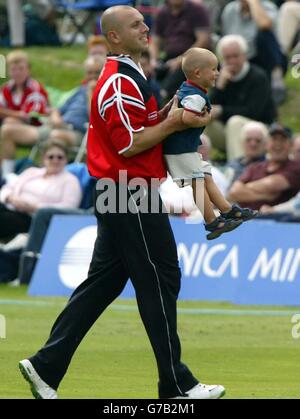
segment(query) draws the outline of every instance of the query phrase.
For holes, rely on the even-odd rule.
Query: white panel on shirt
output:
[[[200,95],[189,95],[182,99],[181,103],[185,110],[186,109],[195,112],[199,113],[202,112],[202,111],[206,105],[206,102],[204,98]]]

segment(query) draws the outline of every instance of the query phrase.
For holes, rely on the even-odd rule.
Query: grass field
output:
[[[203,382],[223,384],[227,389],[227,398],[233,399],[250,398],[300,398],[300,340],[292,339],[292,313],[297,313],[300,309],[273,308],[251,307],[241,307],[223,303],[180,302],[178,323],[183,349],[183,359]],[[157,375],[155,362],[147,337],[140,320],[134,301],[120,300],[111,306],[94,326],[81,345],[60,388],[59,394],[60,398],[125,398],[156,398]],[[65,299],[30,298],[26,294],[26,288],[10,289],[5,286],[0,286],[0,313],[6,317],[7,327],[7,339],[0,339],[0,398],[31,398],[29,388],[18,372],[17,364],[19,360],[35,352],[44,342],[48,335],[52,323],[65,304]]]

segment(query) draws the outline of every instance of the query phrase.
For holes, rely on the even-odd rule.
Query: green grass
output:
[[[60,47],[31,47],[24,50],[29,54],[32,71],[32,76],[47,86],[49,86],[66,91],[70,90],[78,86],[84,78],[84,74],[83,63],[87,56],[87,51],[86,47],[74,45],[76,46]],[[5,55],[11,50],[0,48],[0,54]]]
[[[183,348],[183,359],[203,382],[224,384],[227,389],[227,398],[239,399],[244,398],[300,398],[300,368],[299,357],[300,341],[291,338],[291,316],[289,312],[282,316],[267,316],[210,314],[212,315],[179,313],[178,326]],[[157,379],[156,366],[149,342],[137,312],[135,302],[119,300],[103,314],[83,341],[75,355],[70,368],[59,390],[59,397],[66,398],[157,398],[156,387]],[[0,391],[0,398],[31,398],[29,388],[19,373],[17,367],[18,361],[34,353],[44,343],[54,319],[64,306],[65,299],[30,298],[26,294],[26,289],[9,289],[5,286],[0,286],[0,313],[7,318],[7,338],[0,340],[0,366],[1,370]],[[203,308],[229,310],[248,310],[249,307],[239,307],[224,303],[179,302],[179,308]],[[28,302],[28,305],[17,305],[17,301]],[[124,305],[132,307],[132,311],[123,309]],[[3,300],[7,300],[7,304],[3,304]]]

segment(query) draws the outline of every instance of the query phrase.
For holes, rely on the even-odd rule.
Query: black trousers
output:
[[[181,274],[178,264],[176,245],[167,214],[162,211],[158,213],[143,213],[139,207],[141,200],[133,197],[133,192],[125,186],[125,194],[128,204],[127,211],[120,210],[118,195],[120,189],[119,185],[116,190],[117,210],[104,213],[103,191],[98,192],[96,210],[98,222],[98,233],[88,277],[75,291],[66,307],[54,324],[49,339],[43,348],[30,360],[42,379],[56,390],[69,365],[74,352],[85,335],[104,310],[119,296],[130,277],[135,289],[139,312],[148,335],[156,358],[159,375],[159,398],[168,398],[183,394],[198,383],[189,370],[181,361],[181,348],[177,330],[176,303],[180,287]],[[156,189],[143,194],[143,202],[151,203],[158,195]]]
[[[10,210],[4,205],[0,203],[0,239],[4,238],[21,233],[25,233],[29,230],[31,222],[31,218],[28,214]]]

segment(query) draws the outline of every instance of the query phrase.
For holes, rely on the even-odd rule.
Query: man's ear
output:
[[[110,43],[115,45],[120,43],[120,38],[119,34],[115,31],[109,31],[107,37]]]

